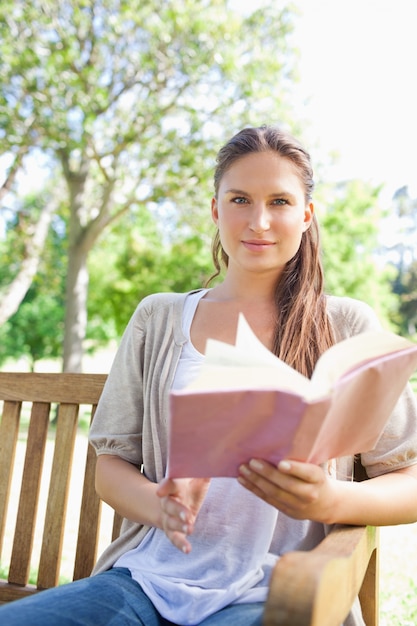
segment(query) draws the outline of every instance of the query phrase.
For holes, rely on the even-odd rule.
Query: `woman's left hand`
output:
[[[176,547],[185,553],[191,552],[191,545],[187,538],[193,532],[196,519],[205,497],[210,484],[210,479],[204,478],[191,479],[185,478],[176,479],[164,478],[159,484],[156,492],[160,499],[161,511],[161,526],[169,539]]]
[[[330,478],[320,466],[291,460],[283,460],[276,466],[262,460],[253,459],[247,464],[241,466],[238,481],[247,489],[287,515],[295,519],[307,519],[327,523],[333,523],[337,498],[337,481]]]

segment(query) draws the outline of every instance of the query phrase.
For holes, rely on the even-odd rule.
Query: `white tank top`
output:
[[[183,310],[182,325],[182,329],[187,341],[183,347],[177,369],[174,378],[172,389],[182,389],[193,380],[198,373],[204,358],[204,355],[197,351],[190,339],[190,331],[193,318],[199,302],[208,290],[204,290],[189,294],[186,299]]]

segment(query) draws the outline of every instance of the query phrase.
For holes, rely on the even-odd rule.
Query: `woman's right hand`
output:
[[[204,500],[210,483],[210,479],[201,478],[193,479],[186,478],[175,479],[165,478],[159,484],[156,493],[160,499],[161,507],[161,526],[169,539],[178,549],[185,553],[191,552],[191,545],[187,538],[193,531],[196,518]]]

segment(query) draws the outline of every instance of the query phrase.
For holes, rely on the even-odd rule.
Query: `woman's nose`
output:
[[[266,206],[261,204],[254,207],[251,219],[250,228],[253,232],[260,233],[265,231],[269,229],[270,225],[270,217],[269,212]]]

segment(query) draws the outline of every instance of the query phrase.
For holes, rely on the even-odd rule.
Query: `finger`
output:
[[[278,470],[285,475],[289,475],[302,481],[308,483],[317,483],[323,481],[323,471],[321,467],[314,464],[284,459],[278,465]]]
[[[251,468],[251,464],[247,465],[242,465],[239,469],[240,473],[238,479],[241,485],[267,502],[276,506],[281,502],[282,496],[285,496],[285,491],[280,484],[280,481],[288,481],[288,477],[279,475],[277,468],[266,463],[265,472],[261,474]],[[263,471],[263,468],[257,468]]]
[[[250,491],[255,495],[268,502],[272,505],[272,500],[271,496],[268,492],[267,486],[264,487],[256,481],[251,480],[250,476],[241,474],[238,477],[238,481],[242,486]],[[278,488],[275,488],[274,494],[273,495],[274,505],[275,507],[277,502],[278,496]]]
[[[258,489],[265,491],[272,489],[276,491],[279,488],[284,488],[291,478],[288,476],[281,473],[277,468],[270,463],[258,460],[252,460],[247,464],[241,465],[239,469],[241,477]]]
[[[324,471],[317,465],[290,460],[285,459],[280,462],[277,467],[265,461],[257,459],[252,459],[249,463],[250,470],[282,486],[287,482],[281,478],[284,476],[289,476],[298,479],[303,482],[312,483],[321,482]]]
[[[164,507],[162,515],[162,526],[165,532],[172,531],[178,531],[187,534],[191,531],[191,526],[186,519],[182,518],[186,516],[177,515],[173,515],[168,512]]]
[[[306,494],[302,496],[281,488],[267,480],[257,476],[254,479],[254,483],[244,476],[239,476],[238,480],[240,484],[267,503],[281,511],[283,513],[296,519],[306,519],[306,508],[311,501],[311,497]]]
[[[240,466],[240,478],[239,482],[245,487],[269,503],[279,507],[283,505],[295,504],[302,501],[306,503],[311,502],[316,496],[314,487],[319,485],[321,481],[307,481],[299,477],[304,475],[305,469],[296,468],[296,473],[300,476],[294,476],[292,472],[292,466],[293,462],[284,464],[285,475],[281,470],[266,462],[254,460],[247,465]]]
[[[179,532],[168,532],[166,534],[172,544],[182,552],[186,554],[190,553],[192,548],[191,545],[184,534]]]
[[[192,532],[191,527],[193,520],[192,512],[174,498],[170,496],[161,497],[161,507],[165,516],[175,521],[175,529],[185,532]]]

